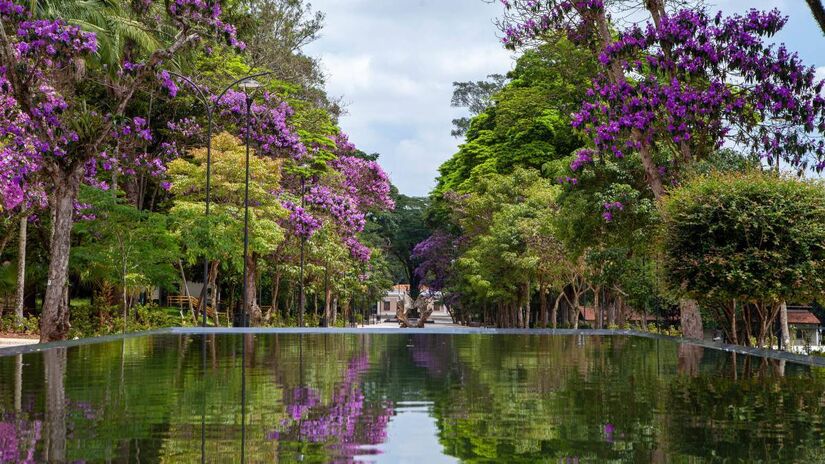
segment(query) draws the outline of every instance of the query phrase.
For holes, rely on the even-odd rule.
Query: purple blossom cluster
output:
[[[625,73],[640,76],[634,80],[618,80],[605,73],[596,78],[587,99],[573,119],[573,125],[589,133],[598,149],[620,158],[641,147],[668,141],[676,148],[698,148],[708,145],[718,148],[729,138],[772,161],[779,157],[800,168],[825,169],[825,142],[822,137],[825,126],[825,99],[822,95],[823,81],[816,82],[814,68],[804,66],[796,54],[790,53],[784,48],[765,44],[764,39],[780,30],[787,20],[776,10],[765,12],[753,10],[744,15],[710,17],[704,11],[682,10],[663,18],[658,25],[648,24],[646,28],[634,27],[620,34],[616,41],[608,45],[599,58],[607,69],[618,64]]]
[[[176,81],[168,71],[163,70],[158,73],[158,78],[162,87],[167,91],[170,97],[176,97],[179,90],[179,88]]]
[[[363,230],[366,223],[365,215],[358,208],[351,196],[338,194],[332,191],[328,186],[318,185],[310,188],[306,196],[306,202],[318,209],[325,211],[332,217],[339,228],[344,234],[350,236]]]
[[[147,120],[141,117],[125,118],[118,124],[113,125],[110,136],[112,143],[111,149],[100,152],[98,156],[88,160],[85,166],[87,183],[105,190],[109,188],[108,184],[97,177],[98,172],[102,171],[128,176],[133,176],[141,174],[156,178],[161,177],[166,173],[167,162],[176,154],[163,149],[158,152],[149,152],[146,145],[154,139]]]
[[[362,262],[367,262],[370,260],[372,252],[370,248],[361,243],[357,238],[351,236],[344,238],[344,244],[346,245],[350,252],[351,257],[356,260]]]
[[[290,125],[289,119],[295,112],[287,103],[279,99],[276,95],[266,92],[261,99],[257,99],[250,105],[250,111],[253,116],[250,137],[255,143],[258,153],[263,156],[280,157],[291,157],[297,160],[303,159],[307,152],[306,148],[302,143],[298,134]],[[241,137],[246,137],[246,105],[247,95],[242,92],[230,90],[218,102],[223,116],[235,121],[239,129]],[[218,97],[213,96],[213,101]]]
[[[8,18],[15,17],[22,17],[26,11],[22,5],[15,4],[13,0],[0,0],[0,16]]]
[[[624,211],[624,204],[619,201],[614,201],[612,202],[607,202],[603,204],[604,211],[602,214],[602,218],[607,222],[611,222],[614,218],[614,214],[619,211]]]
[[[592,163],[593,159],[594,151],[589,149],[581,149],[576,154],[576,158],[572,161],[570,165],[570,169],[575,172],[582,168],[584,166]]]
[[[167,128],[171,131],[185,138],[190,139],[200,136],[203,132],[203,128],[192,118],[184,118],[179,120],[167,122]]]
[[[0,194],[4,208],[11,209],[42,194],[35,183],[34,174],[40,170],[45,157],[63,158],[68,155],[70,145],[78,141],[78,134],[62,119],[68,108],[68,104],[62,94],[50,84],[50,77],[62,73],[61,67],[78,58],[96,51],[97,42],[94,34],[82,32],[78,27],[66,25],[62,20],[28,20],[24,7],[3,0],[0,4],[0,20],[16,29],[12,45],[19,61],[13,69],[0,68],[0,137],[4,142],[0,152]],[[24,93],[13,87],[13,82],[24,82],[29,86]],[[18,95],[24,95],[26,111],[18,103]]]
[[[335,154],[340,157],[352,155],[356,151],[356,147],[353,143],[349,141],[349,138],[347,134],[341,131],[340,133],[332,137],[331,138],[335,146]]]
[[[289,211],[289,225],[293,232],[299,237],[303,239],[309,239],[322,225],[321,221],[310,214],[303,208],[290,201],[283,201],[282,204],[287,211]]]
[[[781,30],[787,19],[776,10],[765,12],[753,9],[742,15],[710,15],[701,8],[673,11],[657,16],[657,21],[620,30],[616,38],[603,45],[599,30],[609,18],[603,1],[503,0],[505,11],[503,42],[509,47],[520,46],[549,30],[566,32],[572,40],[596,49],[605,71],[594,80],[593,87],[573,120],[573,125],[591,135],[597,150],[622,158],[636,151],[651,150],[654,144],[668,144],[687,161],[703,156],[729,140],[772,162],[782,159],[801,170],[812,168],[819,171],[825,169],[825,98],[822,94],[823,82],[816,80],[814,68],[805,66],[796,54],[781,46],[770,45],[764,40]],[[570,165],[577,170],[589,163],[583,156]],[[648,175],[655,175],[655,169],[649,169]]]
[[[569,38],[574,41],[583,41],[587,35],[587,30],[591,25],[593,14],[604,10],[604,0],[566,0],[562,1],[552,0],[500,0],[509,16],[508,20],[503,28],[504,34],[502,42],[507,48],[514,48],[524,45],[533,38],[552,28],[566,31]]]
[[[365,160],[354,156],[340,156],[331,163],[333,168],[343,175],[343,187],[354,200],[360,209],[378,208],[384,210],[390,210],[394,208],[394,203],[390,196],[390,182],[388,176],[377,162]]]
[[[416,275],[421,279],[421,283],[427,286],[433,291],[439,291],[443,289],[447,281],[455,254],[457,238],[441,230],[437,230],[429,237],[415,246],[412,253],[412,259],[419,263],[415,271]]]
[[[46,66],[54,66],[58,67],[66,65],[74,56],[96,52],[97,48],[97,42],[95,34],[81,31],[78,27],[69,25],[59,19],[57,20],[29,20],[20,22],[17,31],[18,41],[16,45],[16,51],[19,59],[42,60]]]

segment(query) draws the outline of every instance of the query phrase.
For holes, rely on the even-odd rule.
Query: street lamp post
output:
[[[240,78],[227,85],[217,97],[212,101],[202,89],[190,78],[181,74],[171,71],[167,71],[172,75],[186,82],[191,88],[195,90],[195,95],[203,106],[207,114],[207,147],[205,205],[205,216],[207,220],[207,232],[209,228],[208,219],[210,214],[211,192],[211,143],[213,127],[213,117],[218,104],[224,95],[233,87],[256,78],[272,74],[272,72],[266,72],[258,73]],[[204,260],[203,283],[199,307],[202,317],[202,326],[207,326],[206,303],[206,299],[208,295],[209,260],[206,256]],[[186,286],[186,281],[182,283]]]
[[[249,191],[250,169],[250,151],[251,107],[253,97],[250,92],[260,87],[259,83],[252,78],[240,84],[240,87],[244,89],[246,109],[245,158],[245,182],[244,205],[244,237],[243,266],[242,327],[248,327],[248,274],[249,232],[248,228],[249,216]]]

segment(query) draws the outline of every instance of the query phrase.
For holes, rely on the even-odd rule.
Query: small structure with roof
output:
[[[809,311],[809,307],[797,306],[792,306],[788,305],[788,325],[790,330],[791,344],[795,346],[803,346],[818,347],[822,345],[822,322],[818,319],[816,315]]]

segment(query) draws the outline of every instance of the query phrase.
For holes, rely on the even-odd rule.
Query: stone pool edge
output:
[[[591,336],[633,336],[661,340],[765,358],[778,359],[811,366],[825,367],[825,357],[805,355],[761,348],[757,348],[684,338],[633,330],[589,329],[516,329],[470,328],[459,327],[451,328],[412,328],[408,329],[380,328],[366,330],[355,328],[221,328],[175,327],[154,330],[38,344],[0,348],[0,357],[19,354],[34,353],[56,348],[63,348],[108,342],[153,335],[198,335],[221,334],[356,334],[400,335],[413,334],[467,335],[471,334],[494,335],[568,335]]]

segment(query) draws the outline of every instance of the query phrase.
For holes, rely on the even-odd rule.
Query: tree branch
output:
[[[806,0],[814,18],[817,22],[823,33],[825,36],[825,6],[821,0]]]

